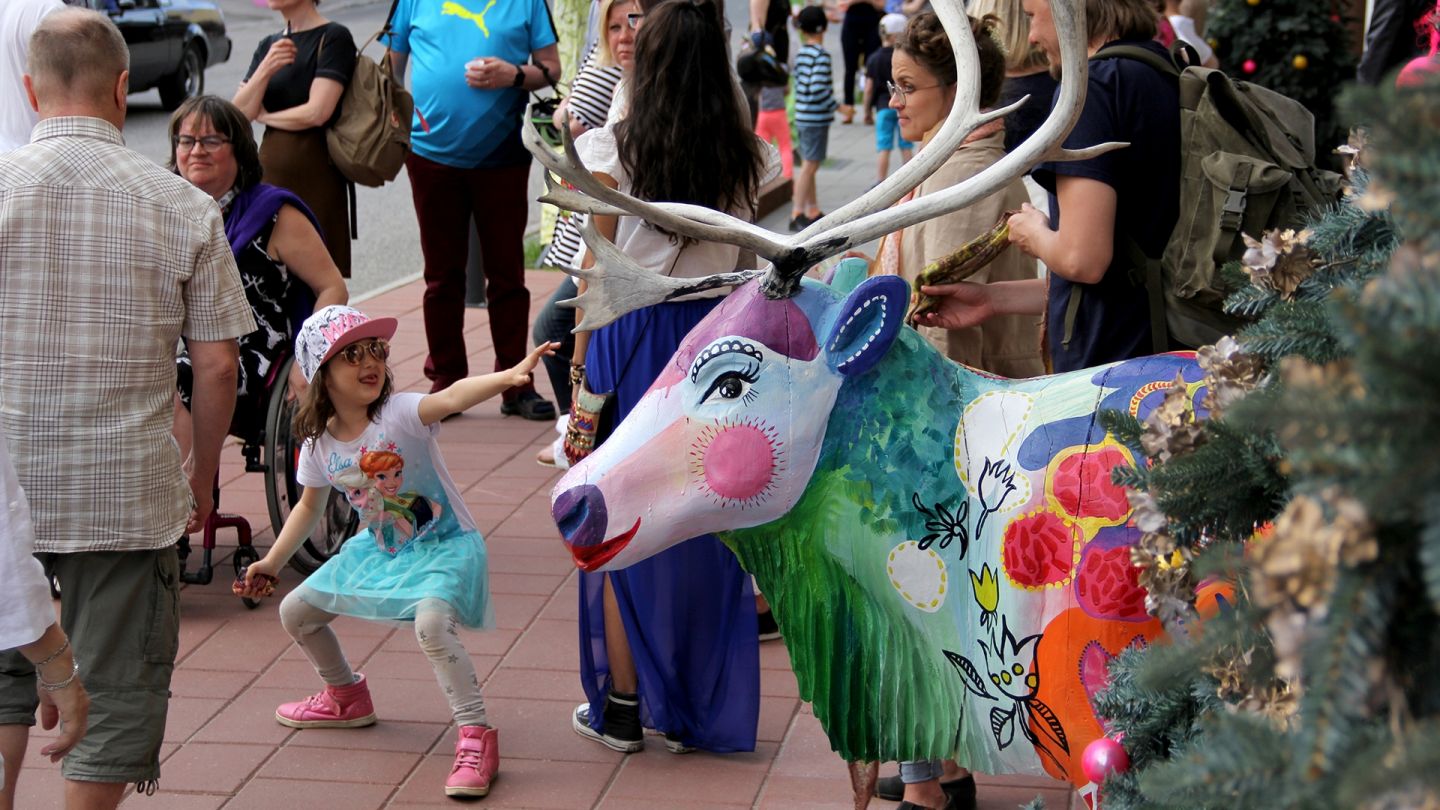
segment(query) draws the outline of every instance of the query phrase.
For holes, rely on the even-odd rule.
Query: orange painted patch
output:
[[[1071,782],[1078,787],[1088,782],[1079,766],[1086,745],[1103,734],[1101,727],[1094,714],[1081,673],[1081,662],[1088,646],[1094,641],[1105,654],[1112,657],[1119,654],[1138,637],[1148,644],[1163,634],[1160,622],[1152,618],[1139,623],[1095,619],[1079,608],[1071,608],[1061,613],[1048,623],[1037,648],[1036,663],[1040,683],[1036,697],[1052,710],[1064,728],[1067,737],[1068,753],[1054,750],[1060,766],[1043,755],[1039,757],[1047,772],[1055,778]],[[1031,728],[1043,742],[1047,737],[1032,719]],[[1091,683],[1093,689],[1103,684]],[[1092,667],[1092,678],[1097,678]]]

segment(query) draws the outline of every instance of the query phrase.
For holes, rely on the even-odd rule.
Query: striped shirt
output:
[[[830,55],[819,44],[807,43],[801,48],[796,57],[794,71],[795,121],[798,126],[825,126],[833,121],[835,111],[839,105],[835,96]]]
[[[605,126],[609,114],[615,89],[621,79],[621,68],[617,66],[605,67],[598,64],[598,53],[593,51],[573,81],[569,102],[569,114],[577,119],[589,130]]]
[[[175,351],[180,338],[209,342],[232,339],[256,329],[215,201],[183,179],[125,147],[119,129],[95,117],[59,117],[40,121],[30,144],[0,157],[0,402],[0,423],[22,485],[29,496],[37,552],[129,551],[168,548],[183,532],[193,501],[171,430],[176,383]]]

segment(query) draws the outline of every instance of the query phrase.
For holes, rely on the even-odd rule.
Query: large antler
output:
[[[1082,160],[1125,145],[1111,142],[1076,151],[1061,147],[1083,108],[1087,77],[1087,39],[1082,0],[1052,0],[1052,14],[1060,42],[1062,73],[1060,95],[1046,121],[1028,140],[985,170],[954,186],[899,205],[893,203],[937,170],[973,130],[1017,108],[1026,101],[983,114],[978,108],[980,69],[968,19],[958,0],[933,0],[932,4],[955,50],[959,84],[950,115],[920,153],[884,182],[788,239],[731,215],[696,205],[643,201],[600,183],[584,166],[565,127],[563,155],[550,151],[528,119],[523,130],[526,145],[545,167],[575,187],[575,191],[552,186],[542,200],[570,210],[609,215],[633,215],[681,236],[741,246],[772,262],[768,271],[752,271],[698,279],[668,279],[638,266],[590,227],[582,234],[597,258],[595,270],[586,272],[587,292],[567,303],[585,309],[577,330],[597,328],[635,309],[718,286],[742,282],[764,272],[762,291],[771,298],[793,296],[805,271],[815,263],[899,229],[964,208],[996,192],[1040,162]]]

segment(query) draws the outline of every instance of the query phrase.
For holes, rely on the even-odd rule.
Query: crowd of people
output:
[[[304,494],[265,557],[250,566],[236,593],[259,600],[318,520],[333,487],[361,514],[363,530],[279,604],[279,621],[313,665],[324,689],[274,712],[283,726],[355,728],[376,722],[367,680],[351,667],[330,624],[338,615],[411,623],[460,729],[445,795],[483,797],[500,768],[499,741],[457,629],[493,623],[485,542],[443,464],[437,424],[497,395],[502,413],[543,421],[562,415],[536,391],[531,373],[542,361],[563,412],[576,382],[614,395],[618,420],[633,408],[691,329],[730,292],[724,288],[641,309],[597,330],[574,335],[575,315],[557,304],[584,289],[567,278],[532,326],[522,247],[531,157],[519,139],[525,99],[561,74],[557,35],[544,0],[467,10],[460,4],[397,0],[386,41],[397,73],[409,72],[416,110],[407,169],[420,230],[427,393],[394,391],[388,343],[402,324],[348,307],[354,190],[328,157],[326,138],[356,64],[354,37],[309,0],[269,0],[284,29],[262,39],[232,100],[200,95],[174,112],[166,167],[124,148],[128,50],[107,16],[45,0],[25,0],[0,7],[0,322],[0,484],[9,508],[0,517],[0,583],[14,607],[0,616],[0,810],[10,806],[35,717],[62,732],[40,752],[62,763],[68,807],[115,807],[130,782],[153,792],[179,638],[180,543],[207,521],[224,437],[253,433],[263,397],[289,359]],[[877,182],[929,144],[954,107],[960,82],[977,83],[982,111],[1029,96],[1028,104],[976,130],[905,200],[926,197],[974,176],[1026,141],[1048,114],[1062,62],[1049,0],[970,0],[975,57],[957,63],[954,45],[925,0],[807,5],[751,0],[746,47],[775,63],[739,76],[718,0],[595,0],[590,15],[595,36],[555,117],[598,182],[643,200],[694,203],[754,221],[762,187],[778,175],[795,176],[790,230],[804,230],[822,217],[814,184],[832,126],[874,126]],[[918,328],[948,358],[1002,376],[1029,377],[1146,355],[1154,348],[1145,289],[1133,282],[1136,261],[1159,257],[1178,215],[1180,135],[1175,81],[1137,60],[1092,59],[1084,107],[1065,147],[1124,141],[1131,147],[1079,161],[1046,162],[969,208],[886,235],[870,259],[871,272],[915,279],[926,264],[986,232],[1009,210],[1011,250],[970,281],[925,289],[943,302]],[[579,736],[623,753],[641,750],[650,729],[672,753],[753,751],[759,712],[759,640],[776,635],[767,603],[721,541],[707,534],[618,573],[579,574],[580,679],[586,698],[571,719]],[[580,270],[596,262],[579,233],[590,226],[645,269],[670,277],[700,277],[741,267],[754,259],[733,246],[696,241],[626,215],[563,218],[543,261]],[[1178,38],[1212,65],[1198,0],[1086,0],[1089,53],[1118,42],[1162,54]],[[906,762],[878,791],[908,808],[973,808],[976,784],[959,762]],[[462,327],[470,230],[482,252],[496,367],[472,377]],[[830,24],[840,24],[840,69],[824,43]],[[1042,188],[1047,210],[1034,207],[1026,181]],[[56,623],[50,580],[64,594]],[[563,453],[548,450],[539,461],[563,465]]]

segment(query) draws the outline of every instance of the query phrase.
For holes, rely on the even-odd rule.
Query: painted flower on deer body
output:
[[[1013,520],[1005,529],[1001,558],[1003,571],[1015,586],[1031,590],[1063,586],[1069,583],[1079,556],[1080,531],[1072,521],[1050,510],[1038,510]]]
[[[1000,510],[1008,499],[1016,490],[1016,472],[1008,461],[1002,458],[995,460],[986,458],[976,488],[982,510],[976,524],[975,534],[977,538],[982,536],[982,530],[989,515]]]
[[[1006,619],[1002,616],[999,636],[988,643],[981,641],[979,645],[985,657],[991,683],[1003,694],[1013,699],[1022,700],[1032,697],[1039,684],[1039,677],[1033,670],[1035,648],[1042,635],[1036,634],[1017,639],[1010,630]]]
[[[982,627],[988,627],[993,620],[998,607],[999,593],[998,581],[993,570],[988,564],[984,564],[978,576],[973,570],[969,571],[972,584],[972,591],[974,599],[982,611],[980,622]]]

